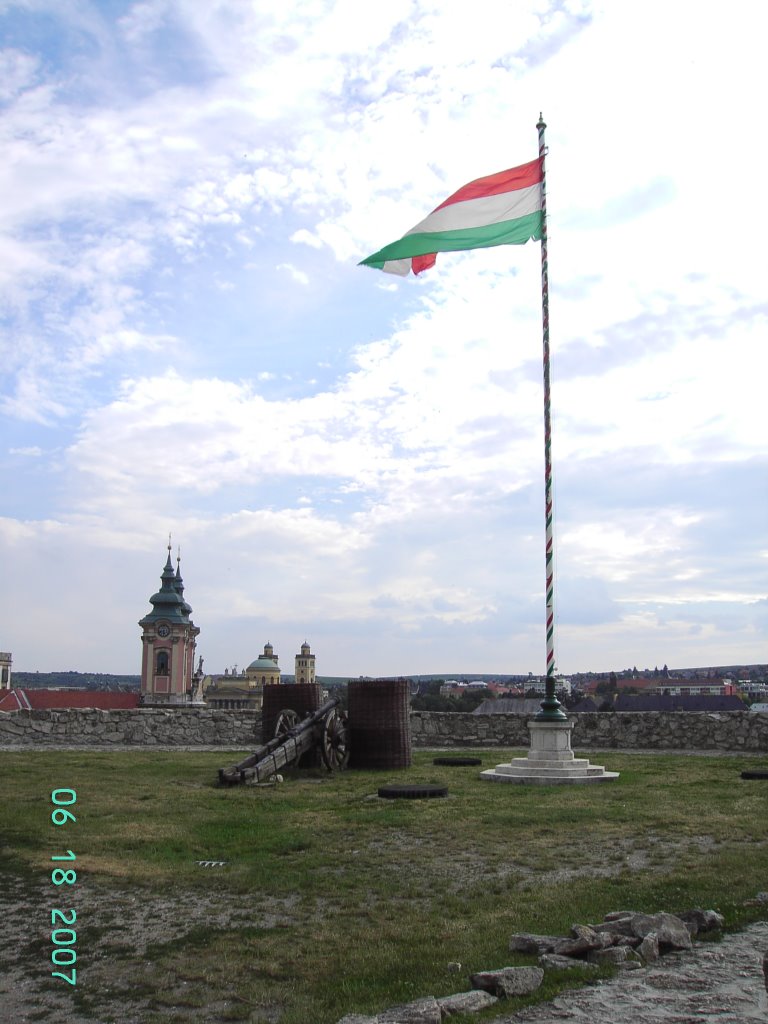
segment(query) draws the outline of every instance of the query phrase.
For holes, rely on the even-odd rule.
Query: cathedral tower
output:
[[[148,702],[178,703],[187,699],[192,687],[196,638],[200,631],[189,618],[192,610],[183,597],[184,588],[180,570],[180,555],[175,572],[172,564],[170,538],[167,561],[161,576],[161,589],[149,599],[153,609],[138,623],[142,630],[143,653],[141,675],[141,695]]]
[[[305,641],[301,646],[300,654],[295,656],[295,682],[298,684],[313,684],[316,682],[315,675],[315,655],[311,653],[309,644]]]

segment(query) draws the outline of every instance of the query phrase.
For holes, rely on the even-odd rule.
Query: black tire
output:
[[[449,756],[439,757],[433,759],[433,765],[450,766],[475,766],[483,764],[481,758],[473,757]]]
[[[385,799],[420,799],[446,797],[448,793],[448,787],[432,784],[391,785],[380,787],[378,791],[378,797]]]
[[[741,779],[768,779],[768,770],[749,770],[741,772]]]

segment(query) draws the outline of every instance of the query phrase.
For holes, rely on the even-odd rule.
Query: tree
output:
[[[595,693],[612,695],[616,693],[618,688],[618,683],[617,678],[614,672],[611,672],[608,680],[601,680],[597,685],[595,689]]]

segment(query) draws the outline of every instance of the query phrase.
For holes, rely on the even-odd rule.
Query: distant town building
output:
[[[446,680],[440,687],[439,693],[441,697],[459,697],[465,692],[467,684],[456,680]]]
[[[645,689],[645,693],[674,696],[738,696],[739,691],[731,679],[719,680],[702,680],[694,682],[690,682],[679,680],[666,679],[662,684],[650,686]]]
[[[738,688],[750,701],[756,701],[765,702],[768,697],[768,684],[749,680],[740,680],[736,683]]]
[[[12,657],[11,653],[5,652],[0,652],[0,689],[11,689],[11,675]]]
[[[532,690],[538,693],[545,694],[546,688],[546,677],[532,678],[526,681],[526,690]],[[569,695],[571,694],[571,678],[555,677],[555,687],[557,692],[564,692]]]
[[[153,610],[138,622],[142,632],[142,661],[140,691],[143,703],[184,703],[191,700],[196,640],[200,630],[190,619],[192,609],[184,598],[184,588],[180,570],[180,554],[177,558],[177,566],[175,572],[172,564],[170,537],[167,560],[162,573],[160,590],[149,598]]]

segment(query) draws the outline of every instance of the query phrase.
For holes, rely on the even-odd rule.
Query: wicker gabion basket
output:
[[[372,769],[408,768],[411,763],[410,687],[407,679],[392,680],[364,680],[350,681],[348,685],[348,708],[350,743],[350,767]]]
[[[279,715],[282,710],[290,708],[298,713],[300,719],[304,718],[307,713],[316,711],[321,705],[322,690],[320,684],[277,684],[265,685],[263,691],[262,716],[262,742],[266,743],[274,737],[275,727]]]

